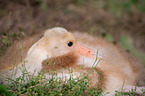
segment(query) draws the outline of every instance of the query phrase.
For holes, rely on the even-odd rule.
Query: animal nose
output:
[[[92,57],[94,54],[95,53],[91,50],[81,45],[78,45],[78,49],[77,52],[81,55],[89,57]]]

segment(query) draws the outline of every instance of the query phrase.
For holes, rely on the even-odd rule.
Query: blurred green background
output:
[[[11,45],[14,41],[15,40],[19,40],[24,38],[28,36],[39,32],[43,32],[46,29],[51,28],[56,26],[60,26],[73,31],[87,32],[92,35],[100,36],[115,44],[117,44],[123,48],[141,61],[145,66],[145,0],[5,0],[1,0],[0,3],[0,55],[1,55],[5,52],[7,47]]]

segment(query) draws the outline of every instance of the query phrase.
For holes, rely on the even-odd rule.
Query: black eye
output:
[[[70,48],[73,44],[74,43],[70,41],[69,43],[68,41],[68,45]]]

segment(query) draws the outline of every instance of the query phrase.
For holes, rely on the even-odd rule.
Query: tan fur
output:
[[[136,76],[139,72],[139,65],[135,65],[134,61],[130,62],[128,57],[123,55],[119,49],[114,45],[110,43],[109,43],[103,39],[87,35],[88,34],[74,33],[75,36],[79,43],[95,51],[95,50],[99,49],[98,52],[103,58],[102,62],[101,63],[98,67],[104,68],[105,70],[109,72],[109,70],[113,72],[114,70],[114,73],[117,72],[117,74],[120,73],[123,75],[128,73],[128,71],[132,71],[134,72],[130,72],[133,74],[128,74],[129,77],[133,77],[131,76],[135,73],[137,73]],[[123,72],[123,68],[124,69],[127,68],[125,72],[125,69]],[[125,75],[122,77],[127,76]],[[128,69],[129,68],[131,69]]]
[[[63,70],[63,72],[67,73],[68,74],[71,72],[68,69],[68,68],[73,70],[72,73],[74,72],[78,72],[82,75],[83,74],[85,74],[86,77],[87,75],[89,79],[87,80],[90,80],[90,84],[91,82],[90,87],[92,88],[96,86],[98,86],[96,90],[96,91],[101,89],[101,88],[105,89],[105,85],[106,81],[105,75],[102,70],[101,70],[98,68],[92,68],[86,67],[79,65],[77,65],[78,60],[78,56],[76,54],[72,53],[69,53],[67,54],[53,58],[49,58],[48,60],[44,60],[42,63],[43,70],[42,68],[41,72],[44,72],[44,69],[47,74],[47,72],[50,73],[51,71],[51,74],[56,72],[59,73]]]
[[[63,69],[64,73],[68,74],[69,72],[68,68],[73,69],[73,73],[78,73],[76,77],[80,75],[81,73],[85,73],[91,80],[91,84],[92,88],[97,83],[98,88],[104,88],[103,92],[106,93],[106,92],[110,92],[110,94],[114,94],[116,89],[117,90],[121,90],[123,83],[126,85],[135,85],[137,80],[139,79],[140,69],[139,65],[136,64],[133,60],[129,60],[129,57],[126,55],[118,48],[114,45],[104,40],[104,39],[88,35],[89,34],[83,33],[75,32],[71,34],[66,30],[62,28],[55,28],[47,30],[46,30],[44,34],[44,38],[39,42],[37,44],[35,42],[40,39],[40,34],[36,35],[35,36],[26,38],[24,41],[16,42],[11,46],[8,50],[0,59],[0,71],[5,70],[10,70],[15,64],[19,64],[21,60],[21,53],[22,55],[22,60],[27,59],[25,60],[30,60],[27,65],[28,69],[33,69],[32,72],[34,71],[33,67],[38,67],[34,64],[39,64],[39,68],[41,72],[45,69],[46,73],[47,76],[49,74],[46,72],[52,70],[52,74],[55,70],[56,71],[60,74]],[[93,58],[88,57],[84,56],[78,56],[75,52],[76,48],[78,48],[78,43],[90,49],[96,53],[101,60],[99,64],[95,67],[91,74],[90,75],[89,70],[91,70],[91,68],[96,57],[97,56],[93,56]],[[71,41],[75,44],[71,47],[68,47],[67,44],[70,40]],[[22,45],[23,46],[22,50],[22,54],[19,49]],[[28,50],[30,55],[26,56]],[[41,60],[40,59],[37,63],[38,55]],[[35,43],[36,44],[35,46],[31,46]],[[83,60],[87,60],[84,63]],[[99,71],[102,74],[98,74]],[[48,57],[48,60],[45,58]],[[30,47],[31,50],[29,50]],[[97,53],[98,50],[98,55]],[[48,64],[46,63],[49,62]]]
[[[123,83],[125,83],[125,85],[137,85],[137,80],[141,79],[139,77],[141,71],[140,67],[141,66],[136,64],[134,60],[129,60],[129,55],[124,54],[121,50],[114,45],[104,40],[104,39],[92,36],[89,35],[84,33],[82,34],[83,33],[74,32],[73,35],[75,36],[79,43],[80,44],[96,52],[96,54],[98,49],[98,55],[102,58],[100,63],[98,64],[97,68],[100,68],[102,70],[106,77],[104,78],[107,78],[106,85],[106,90],[103,91],[106,92],[108,91],[112,93],[110,94],[114,94],[113,90],[121,90]]]

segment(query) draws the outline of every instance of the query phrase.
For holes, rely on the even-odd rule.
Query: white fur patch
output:
[[[89,68],[95,67],[98,63],[98,66],[100,61],[98,60],[101,58],[98,57],[97,61],[96,58],[97,57],[91,58],[83,56],[81,57],[80,57],[78,61],[79,61],[78,64],[79,65],[84,65],[86,67],[91,67]],[[96,60],[96,61],[95,62],[95,60]]]
[[[123,88],[124,90],[122,91],[127,92],[131,92],[133,90],[137,93],[139,94],[144,92],[141,90],[144,90],[145,92],[145,87],[141,87],[129,85],[125,85]]]
[[[22,76],[22,73],[24,72],[21,72],[25,70],[30,73],[28,74],[30,75],[34,74],[35,76],[39,74],[37,73],[40,72],[42,68],[42,61],[46,59],[47,59],[48,54],[47,53],[47,52],[41,49],[34,49],[26,58],[23,62],[16,67],[15,66],[13,71],[12,69],[10,72],[12,74],[14,70],[16,72],[15,76],[13,73],[12,78],[16,78],[20,76]]]
[[[44,59],[45,61],[48,57],[48,54],[45,50],[41,49],[36,49],[32,51],[30,55],[29,53],[29,56],[24,60],[28,61],[26,65],[27,70],[31,72],[35,72],[33,71],[36,70],[36,72],[40,72],[42,68],[42,64],[41,64]]]
[[[63,73],[57,73],[57,75],[54,75],[53,78],[58,79],[62,79],[60,80],[66,81],[66,80],[70,79],[70,77],[74,79],[74,78],[78,78],[79,77],[81,73],[77,72],[70,73],[66,73],[62,72]],[[48,73],[45,73],[45,75],[47,79],[51,79],[52,77],[53,76]]]
[[[107,79],[107,83],[105,84],[106,86],[106,91],[103,93],[105,93],[109,92],[108,96],[112,96],[110,95],[114,96],[116,89],[117,91],[121,90],[122,87],[124,82],[123,83],[123,79],[122,81],[118,76],[118,78],[113,76],[109,74],[108,73]]]
[[[44,37],[43,37],[31,46],[27,53],[27,56],[31,53],[33,49]]]

